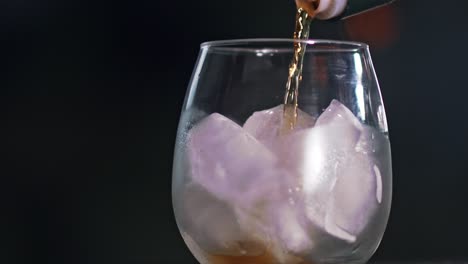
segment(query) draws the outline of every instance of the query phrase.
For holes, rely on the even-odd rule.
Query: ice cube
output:
[[[182,209],[178,218],[178,221],[183,231],[191,239],[188,239],[193,248],[200,248],[205,252],[212,254],[225,254],[233,256],[240,255],[256,255],[261,254],[264,250],[264,246],[259,242],[260,236],[257,229],[247,230],[239,221],[236,210],[230,203],[220,200],[207,192],[202,186],[192,183],[186,186],[184,190],[180,195],[180,200],[182,204]]]
[[[204,238],[200,234],[191,236],[196,240],[200,237],[205,248],[218,251],[222,249],[230,251],[238,249],[232,246],[228,249],[216,247],[233,241],[256,241],[261,240],[263,244],[272,246],[273,254],[280,258],[285,257],[283,250],[292,251],[302,251],[309,247],[311,243],[296,216],[297,210],[292,210],[297,199],[297,185],[293,177],[286,171],[278,168],[276,156],[268,149],[235,123],[218,114],[213,114],[205,119],[191,130],[189,137],[188,152],[191,168],[191,176],[194,184],[201,186],[212,198],[190,208],[197,208],[204,204],[213,204],[208,211],[196,210],[192,213],[198,217],[200,224],[193,229],[198,232],[211,226],[216,227],[216,222],[226,226],[227,231],[217,231],[219,237]],[[221,201],[225,201],[225,206],[215,206]],[[232,220],[220,219],[221,214]],[[191,199],[192,194],[186,198]],[[214,201],[215,197],[219,202]]]
[[[302,174],[313,173],[318,173],[326,170],[325,166],[332,164],[342,158],[343,154],[348,151],[354,149],[360,138],[363,126],[353,114],[353,113],[337,100],[332,100],[331,104],[318,118],[315,124],[314,128],[302,130],[287,136],[281,140],[281,157],[287,160],[291,168],[300,168],[303,170]]]
[[[276,138],[279,136],[281,128],[283,124],[283,113],[284,105],[280,105],[273,108],[261,111],[254,112],[247,120],[243,126],[246,131],[252,135],[258,140],[264,144],[268,146],[275,142]],[[297,108],[297,118],[294,130],[298,130],[311,127],[315,124],[315,118]]]
[[[348,108],[336,99],[333,99],[330,104],[319,117],[317,120],[316,125],[320,125],[331,124],[336,125],[353,126],[359,129],[363,128],[360,122]]]
[[[194,231],[190,233],[195,242],[201,240],[202,248],[219,251],[237,252],[238,248],[233,241],[246,241],[253,244],[260,240],[263,245],[268,246],[277,259],[289,259],[287,252],[303,253],[311,249],[312,243],[305,228],[306,224],[301,196],[301,185],[298,181],[298,177],[293,175],[286,170],[278,167],[278,161],[276,156],[260,142],[235,123],[218,114],[213,114],[200,122],[189,132],[188,143],[188,153],[191,172],[191,178],[194,184],[204,190],[210,199],[205,198],[203,202],[198,202],[192,193],[186,199],[194,199],[189,203],[197,203],[189,208],[199,208],[205,205],[204,209],[195,209],[191,216],[198,225],[194,226]],[[211,226],[217,229],[218,222],[228,230],[209,231],[218,235],[210,236],[206,234]],[[231,220],[225,219],[219,215],[224,215]],[[277,114],[283,114],[281,109]],[[217,206],[221,202],[224,206]]]
[[[329,139],[330,132],[338,132],[334,130],[330,131],[329,126],[316,127],[310,129],[306,129],[289,135],[281,139],[278,151],[283,159],[283,164],[289,171],[294,172],[298,181],[301,185],[304,197],[305,209],[305,213],[310,221],[315,225],[323,229],[325,222],[325,216],[331,191],[336,180],[335,167],[341,160],[342,153],[353,146],[346,137],[339,137],[340,143]]]
[[[335,237],[349,242],[353,242],[366,225],[369,219],[375,211],[379,195],[377,178],[371,158],[356,151],[357,143],[362,140],[361,135],[364,128],[357,118],[340,102],[333,100],[331,104],[318,119],[314,127],[293,133],[281,139],[279,150],[281,156],[288,170],[297,172],[301,181],[303,189],[306,216],[314,226],[319,227]]]
[[[379,168],[372,161],[368,156],[355,152],[350,154],[346,158],[337,168],[337,181],[333,189],[330,202],[327,211],[326,230],[352,243],[363,230],[374,214],[382,198],[382,182]]]
[[[209,192],[221,200],[232,202],[237,206],[246,208],[254,205],[270,194],[275,192],[278,184],[277,180],[280,176],[276,166],[277,158],[273,153],[236,123],[219,114],[215,113],[205,118],[190,131],[187,150],[191,172],[191,177],[194,182],[202,186]]]
[[[382,203],[383,197],[383,190],[384,180],[386,180],[384,185],[392,184],[388,180],[387,175],[391,175],[391,159],[390,148],[388,138],[385,134],[374,128],[368,126],[364,126],[361,134],[357,144],[356,143],[355,151],[367,157],[371,160],[372,165],[374,174],[376,179],[376,197],[379,204]]]
[[[292,199],[288,199],[288,201],[275,204],[272,214],[272,219],[274,223],[275,233],[278,242],[284,250],[297,254],[302,254],[310,251],[313,247],[313,243],[307,231],[307,223],[303,213],[303,204]]]
[[[388,145],[388,137],[381,132],[374,128],[367,126],[363,126],[360,136],[355,148],[356,151],[365,154],[372,155],[381,151]]]

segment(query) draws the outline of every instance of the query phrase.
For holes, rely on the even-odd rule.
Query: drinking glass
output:
[[[173,171],[172,194],[174,213],[183,239],[197,260],[202,264],[231,263],[259,264],[266,263],[295,264],[304,263],[364,263],[372,256],[381,241],[390,212],[392,189],[391,156],[385,112],[378,83],[367,45],[362,43],[319,40],[265,39],[249,39],[207,42],[202,45],[188,89],[183,107],[176,141]],[[293,123],[285,119],[283,103],[290,62],[294,53],[294,43],[306,49],[298,95],[297,113]],[[295,125],[285,130],[286,123]]]

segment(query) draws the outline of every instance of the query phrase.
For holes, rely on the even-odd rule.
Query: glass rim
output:
[[[320,46],[321,45],[333,45],[327,50],[347,50],[351,51],[356,50],[367,50],[370,46],[367,44],[362,42],[348,41],[337,40],[323,39],[316,39],[300,40],[288,38],[249,38],[245,39],[235,39],[221,40],[209,41],[201,43],[200,46],[201,49],[213,48],[234,49],[243,49],[247,50],[253,48],[247,45],[252,45],[266,44],[271,45],[301,43],[308,44],[308,48],[309,47],[313,48],[314,45]],[[292,44],[288,49],[293,49]]]

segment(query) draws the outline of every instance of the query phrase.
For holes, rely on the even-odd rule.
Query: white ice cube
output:
[[[287,202],[279,202],[273,207],[272,218],[275,230],[275,235],[282,248],[289,252],[300,254],[308,253],[313,247],[313,242],[311,239],[307,229],[307,222],[303,212],[303,204],[289,198]]]
[[[295,172],[295,176],[300,184],[304,196],[305,212],[309,220],[319,227],[323,229],[325,224],[325,216],[332,189],[336,180],[335,169],[336,165],[340,163],[342,159],[342,154],[348,149],[352,148],[348,138],[344,137],[339,137],[340,143],[329,139],[330,132],[338,132],[334,130],[330,131],[329,126],[320,126],[293,133],[283,138],[278,151],[283,159],[283,165],[287,167],[289,171]]]
[[[276,167],[277,158],[273,153],[236,123],[219,114],[215,113],[205,118],[190,131],[187,149],[191,171],[191,177],[194,182],[202,186],[210,193],[222,200],[234,203],[240,207],[250,207],[259,202],[270,194],[275,192],[279,172]]]
[[[341,163],[347,153],[353,150],[360,137],[362,126],[356,118],[346,107],[334,99],[329,107],[318,118],[316,124],[313,128],[302,130],[291,134],[281,139],[278,151],[282,160],[286,163],[289,170],[298,170],[305,193],[313,194],[330,192],[336,179],[335,174],[336,166]],[[316,204],[312,207],[322,210],[324,206]]]
[[[246,131],[252,135],[258,140],[268,146],[275,142],[280,133],[281,128],[283,124],[284,109],[284,105],[280,105],[273,108],[261,111],[254,112],[247,120],[243,126]],[[315,118],[297,108],[297,118],[294,129],[295,131],[300,129],[309,128],[313,126],[315,122]]]
[[[317,120],[315,127],[293,133],[281,139],[279,150],[281,156],[290,171],[297,171],[302,184],[305,202],[305,213],[307,217],[315,226],[320,228],[337,238],[350,242],[355,241],[356,237],[360,233],[375,210],[377,201],[377,180],[371,158],[356,151],[356,146],[359,141],[364,127],[354,115],[340,102],[333,100],[331,104]]]
[[[388,144],[388,137],[378,130],[374,128],[367,126],[363,126],[363,128],[358,141],[355,148],[356,151],[362,153],[362,154],[373,155],[385,149]]]
[[[336,171],[337,181],[333,189],[327,211],[326,220],[326,230],[352,243],[363,230],[374,214],[382,198],[382,182],[379,168],[372,161],[368,156],[355,152],[349,154],[343,162],[338,166]]]

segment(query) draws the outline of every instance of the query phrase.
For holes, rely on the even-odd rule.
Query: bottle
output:
[[[335,19],[341,19],[349,17],[378,7],[384,5],[389,4],[395,0],[296,0],[297,7],[303,7],[310,15],[314,15],[318,19],[322,20]]]

